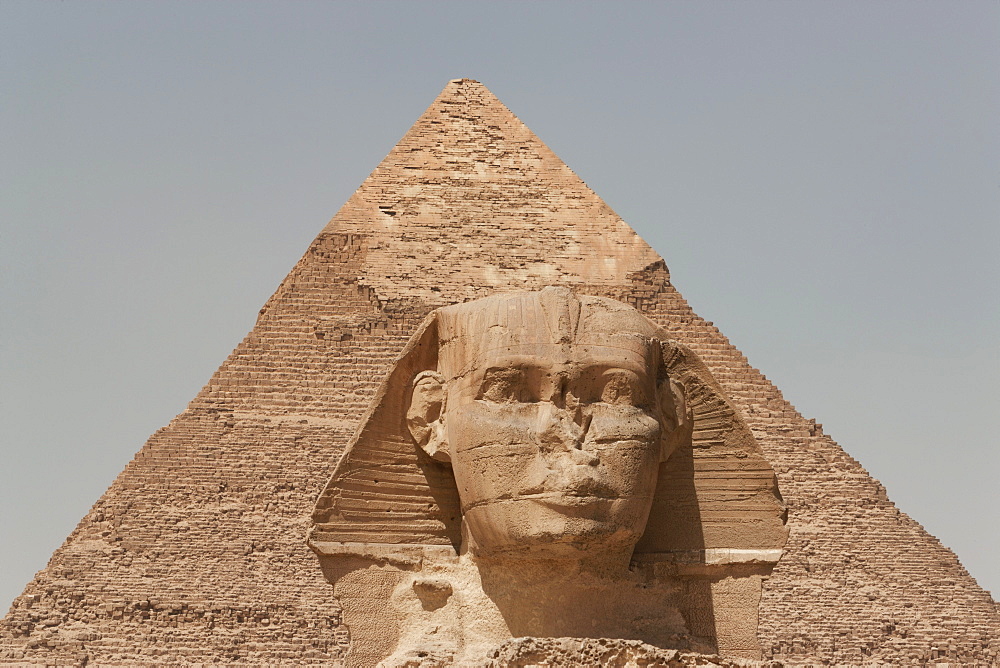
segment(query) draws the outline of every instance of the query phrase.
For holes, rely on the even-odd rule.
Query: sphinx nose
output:
[[[548,402],[539,403],[537,431],[540,444],[548,450],[567,450],[587,455],[588,463],[593,456],[581,450],[589,425],[589,416],[585,416],[579,405],[571,409],[558,407]]]

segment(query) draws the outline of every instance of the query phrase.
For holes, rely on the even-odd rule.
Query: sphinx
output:
[[[778,560],[786,538],[785,511],[773,474],[748,428],[700,359],[631,306],[611,299],[577,294],[562,286],[534,292],[505,293],[438,309],[424,320],[387,376],[316,505],[308,541],[339,600],[350,635],[349,666],[472,665],[505,641],[517,637],[630,639],[662,647],[757,659],[756,620],[762,584]]]

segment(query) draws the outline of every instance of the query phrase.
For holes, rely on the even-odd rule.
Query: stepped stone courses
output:
[[[0,662],[63,664],[147,664],[157,662],[337,663],[351,643],[330,588],[304,541],[313,505],[381,380],[417,325],[434,308],[500,292],[566,284],[581,294],[610,297],[633,305],[700,356],[743,415],[775,471],[789,512],[787,553],[764,584],[758,631],[764,657],[789,663],[925,663],[996,664],[1000,659],[1000,615],[995,604],[947,549],[887,500],[884,488],[812,421],[802,417],[714,326],[696,315],[672,285],[664,261],[481,84],[461,79],[451,83],[327,226],[263,308],[256,325],[182,414],[152,437],[12,606],[0,629]]]

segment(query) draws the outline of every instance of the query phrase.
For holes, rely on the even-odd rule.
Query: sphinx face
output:
[[[466,526],[475,553],[482,556],[522,553],[532,556],[578,557],[582,554],[630,550],[642,535],[651,506],[661,454],[661,426],[656,408],[657,381],[650,344],[619,347],[581,343],[556,343],[524,342],[515,337],[503,346],[481,353],[471,371],[450,381],[444,423]]]

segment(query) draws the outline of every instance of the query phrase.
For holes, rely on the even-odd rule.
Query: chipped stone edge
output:
[[[751,549],[729,548],[709,548],[700,550],[682,550],[666,552],[637,553],[633,555],[633,561],[644,562],[667,561],[685,565],[718,565],[741,564],[776,564],[784,554],[784,549]]]
[[[451,545],[436,545],[405,543],[396,544],[317,541],[310,540],[308,544],[317,555],[332,557],[352,557],[365,559],[380,563],[385,563],[399,567],[411,567],[418,566],[426,559],[447,563],[459,561],[456,551]]]

